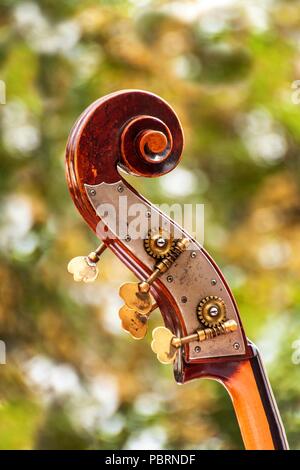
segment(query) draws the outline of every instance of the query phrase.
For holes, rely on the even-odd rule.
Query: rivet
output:
[[[236,341],[233,345],[233,347],[235,350],[239,350],[240,346],[241,345],[237,342]]]
[[[184,303],[186,303],[188,299],[187,298],[186,296],[182,296],[181,298],[181,302]]]
[[[167,277],[167,282],[171,283],[173,280],[173,276],[169,275]]]
[[[121,184],[117,186],[117,191],[120,193],[124,191],[124,188],[122,184]]]
[[[201,351],[201,347],[200,346],[196,346],[194,349],[194,350],[196,353],[200,353]]]
[[[218,282],[214,279],[211,280],[211,285],[215,286],[217,283]]]
[[[91,196],[95,196],[96,194],[96,193],[95,189],[90,189],[89,193]]]
[[[191,257],[194,258],[196,257],[196,253],[194,250],[191,254]]]
[[[130,242],[131,240],[131,238],[128,234],[125,238],[126,243],[127,242]]]

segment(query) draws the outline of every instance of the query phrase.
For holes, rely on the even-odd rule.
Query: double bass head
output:
[[[165,174],[175,168],[181,157],[183,146],[183,132],[178,118],[173,109],[162,99],[152,93],[136,90],[124,90],[101,98],[84,111],[71,132],[67,148],[67,176],[70,190],[76,205],[85,219],[106,245],[139,277],[141,282],[124,284],[120,289],[120,295],[124,302],[119,314],[123,328],[138,340],[145,336],[150,315],[157,303],[166,324],[177,338],[192,337],[191,341],[183,341],[181,350],[185,352],[185,362],[198,362],[210,357],[236,355],[245,353],[246,345],[237,310],[228,287],[214,264],[199,244],[164,214],[159,211],[132,188],[122,177],[119,170],[138,176],[156,177]],[[138,240],[128,235],[123,237],[118,233],[112,217],[99,212],[99,204],[109,204],[118,215],[119,221],[128,226],[130,216],[119,210],[121,198],[125,198],[130,206],[138,204],[149,226]],[[78,257],[69,264],[69,270],[77,281],[91,282],[95,279],[97,272],[96,264],[99,259],[89,255],[85,257]],[[218,299],[227,315],[217,315],[220,320],[204,324],[199,316],[199,302],[207,298]],[[233,330],[222,328],[225,321],[233,322],[237,327]],[[216,302],[211,305],[212,316],[219,307]],[[206,329],[206,334],[196,333]],[[232,344],[239,344],[239,348],[234,348]],[[204,344],[199,346],[200,337]]]
[[[161,362],[174,364],[175,379],[181,383],[197,378],[208,377],[220,380],[231,394],[242,432],[246,447],[250,449],[286,449],[287,445],[282,425],[256,350],[246,339],[234,298],[218,266],[198,242],[182,228],[130,186],[119,171],[138,176],[154,177],[166,174],[175,168],[181,157],[183,146],[183,131],[174,110],[162,99],[152,93],[136,90],[124,90],[101,98],[86,109],[76,122],[69,137],[66,154],[66,165],[68,185],[75,204],[83,217],[102,241],[102,245],[88,255],[74,258],[69,264],[68,269],[76,281],[93,282],[98,275],[98,263],[102,252],[107,246],[139,278],[139,282],[123,284],[119,292],[124,303],[119,312],[122,327],[135,339],[141,339],[146,335],[150,316],[155,309],[159,308],[166,326],[155,329],[153,333],[152,348]],[[134,216],[120,203],[125,199],[128,208],[138,207],[142,229],[138,238],[127,232]]]

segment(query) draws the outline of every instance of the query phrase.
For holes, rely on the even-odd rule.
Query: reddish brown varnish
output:
[[[94,230],[98,221],[86,195],[84,184],[96,185],[102,182],[113,183],[119,180],[118,166],[128,172],[136,175],[153,177],[168,173],[178,164],[182,153],[183,145],[183,132],[177,116],[167,103],[155,95],[147,92],[135,90],[125,90],[104,97],[98,100],[85,110],[73,127],[68,141],[66,155],[66,171],[69,188],[75,204],[85,219]],[[142,150],[138,142],[143,132],[149,130],[163,133],[168,143],[160,157],[160,161],[148,161],[143,154],[148,151]],[[166,153],[169,158],[163,158]]]
[[[136,90],[125,90],[104,97],[92,104],[79,118],[70,134],[66,154],[66,168],[68,184],[73,200],[83,217],[95,232],[99,219],[87,197],[84,184],[114,183],[121,179],[117,166],[131,174],[153,177],[168,173],[179,163],[183,146],[183,134],[179,120],[170,106],[164,101],[152,93]],[[245,355],[233,360],[229,358],[216,358],[202,361],[198,364],[186,364],[181,356],[175,366],[175,376],[177,381],[183,383],[189,380],[203,377],[212,378],[223,383],[231,396],[246,448],[251,449],[287,449],[287,444],[284,432],[272,393],[257,352],[252,345],[247,345]],[[165,286],[158,281],[152,294],[157,299],[166,324],[174,331],[180,331],[178,309]],[[150,273],[140,260],[129,252],[121,240],[110,240],[103,240],[115,254],[141,279],[145,279]],[[202,249],[203,253],[215,267],[228,292],[234,300],[221,272],[209,255]]]
[[[252,352],[252,357],[228,362],[223,362],[219,360],[214,361],[212,360],[205,363],[190,367],[189,364],[184,371],[183,382],[199,378],[209,378],[219,381],[227,390],[231,398],[246,449],[251,450],[284,450],[288,449],[288,445],[278,409],[273,395],[272,390],[263,366],[261,360],[258,350],[253,344],[249,343],[249,347]]]

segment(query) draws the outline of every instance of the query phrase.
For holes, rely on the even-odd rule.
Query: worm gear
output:
[[[153,229],[148,232],[148,236],[144,241],[144,247],[147,253],[151,256],[156,259],[163,259],[174,249],[175,245],[175,241],[173,236],[160,227],[157,229]]]
[[[226,318],[226,309],[224,301],[219,297],[210,295],[206,297],[201,300],[197,308],[197,314],[198,318],[203,325],[210,327],[218,326],[225,322]]]

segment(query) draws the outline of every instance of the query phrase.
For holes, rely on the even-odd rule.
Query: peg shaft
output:
[[[212,338],[222,334],[226,334],[237,330],[237,323],[233,320],[228,320],[222,324],[217,327],[213,328],[199,329],[196,333],[180,338],[174,336],[172,340],[172,346],[178,348],[182,346],[191,342],[196,341],[202,342],[208,339],[212,339]]]
[[[236,331],[238,324],[233,320],[229,320],[216,327],[197,330],[195,333],[181,338],[176,336],[168,329],[164,327],[159,327],[154,329],[152,334],[153,338],[151,345],[152,349],[157,355],[158,360],[164,364],[172,363],[176,356],[178,349],[182,346],[191,342],[196,341],[203,342],[201,341],[209,340],[221,335]]]
[[[96,263],[99,261],[101,255],[105,250],[107,248],[105,244],[104,245],[103,243],[99,245],[96,250],[93,251],[88,254],[87,257],[91,262]]]
[[[183,251],[185,251],[189,243],[188,238],[177,240],[173,251],[169,253],[166,257],[157,263],[153,272],[146,280],[139,283],[129,283],[123,284],[120,288],[119,294],[129,308],[144,315],[149,314],[151,310],[152,304],[150,294],[150,287],[160,274],[166,272]]]

